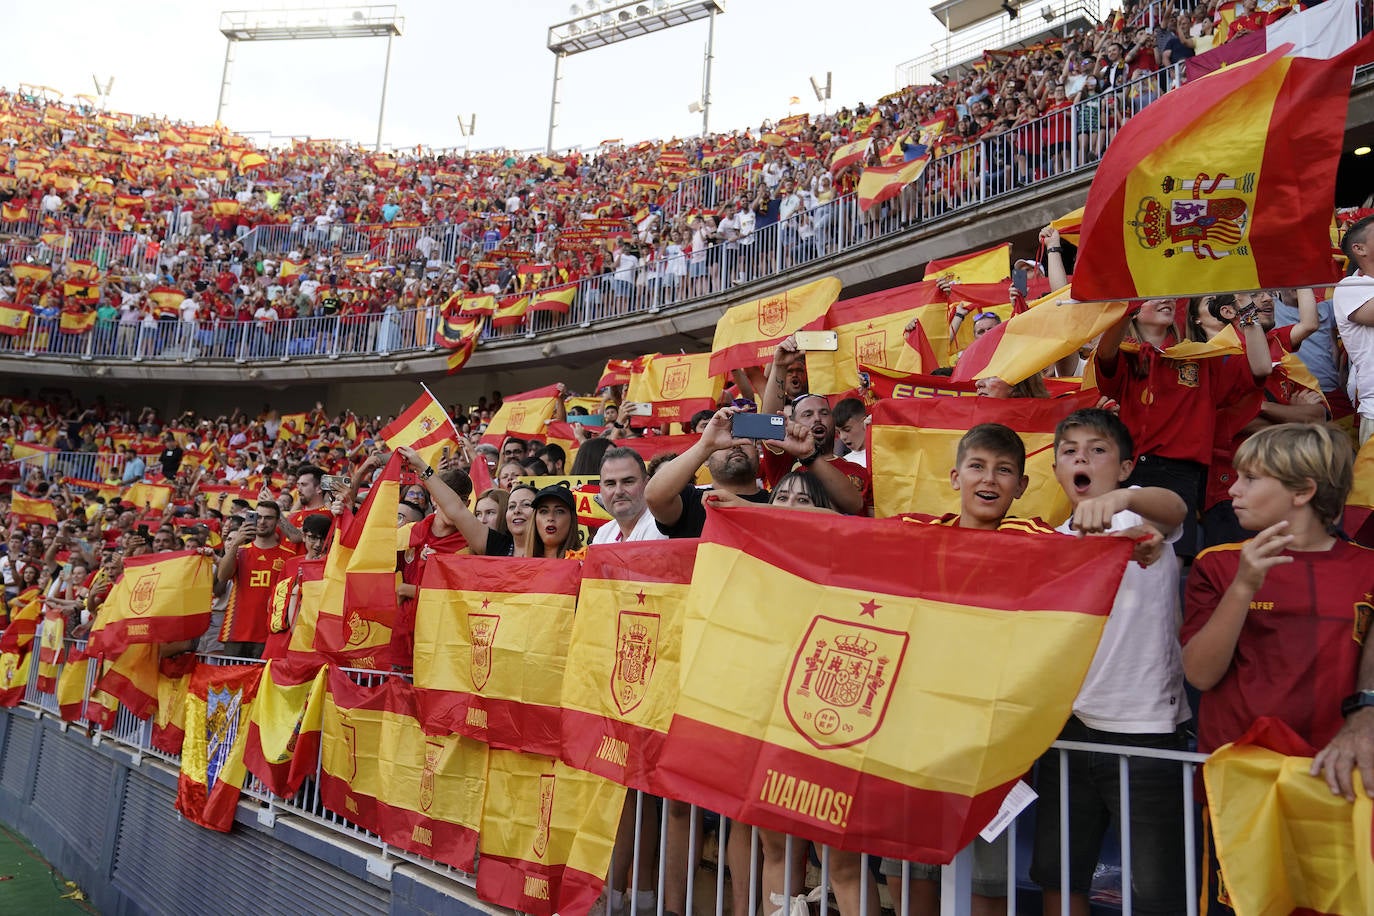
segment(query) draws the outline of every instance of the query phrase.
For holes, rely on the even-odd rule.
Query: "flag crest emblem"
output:
[[[782,332],[786,326],[788,311],[787,299],[785,294],[764,299],[759,302],[757,314],[757,323],[759,331],[763,337],[772,337]]]
[[[525,421],[526,409],[525,405],[518,403],[510,404],[510,412],[507,422],[507,429],[517,431],[522,429]]]
[[[152,569],[142,575],[135,584],[130,597],[130,609],[133,614],[139,615],[146,614],[152,607],[160,574],[158,570]]]
[[[494,614],[469,613],[468,620],[472,638],[470,668],[472,684],[475,689],[480,690],[486,686],[492,670],[493,645],[501,616]]]
[[[552,819],[556,774],[543,774],[540,778],[540,803],[538,829],[533,845],[533,850],[537,857],[542,859],[547,851]]]
[[[818,749],[834,749],[855,745],[876,734],[882,723],[909,639],[909,634],[820,615],[814,617],[796,652],[786,688],[784,703],[788,720],[800,734]]]
[[[427,741],[425,751],[425,762],[420,776],[419,793],[419,803],[422,811],[429,811],[434,801],[435,793],[436,773],[445,747],[441,742]]]
[[[857,364],[881,368],[889,368],[886,357],[886,330],[874,330],[857,335],[855,339],[855,360]]]
[[[1249,171],[1237,179],[1222,172],[1214,178],[1202,172],[1193,179],[1180,179],[1167,175],[1160,184],[1164,194],[1180,193],[1164,201],[1151,196],[1143,197],[1131,224],[1141,247],[1151,250],[1160,249],[1165,258],[1189,254],[1196,258],[1217,260],[1232,253],[1244,255],[1250,251],[1243,243],[1247,238],[1250,221],[1251,203],[1255,189],[1255,174]]]
[[[675,400],[686,391],[691,381],[692,368],[689,362],[666,367],[660,388],[661,397],[665,400]]]
[[[214,787],[221,769],[228,760],[229,754],[237,736],[242,690],[211,687],[207,691],[207,705],[206,726],[207,748],[206,785],[207,791]]]
[[[616,658],[611,679],[612,697],[620,713],[625,716],[640,705],[647,691],[656,664],[660,619],[658,614],[620,610],[617,623]]]

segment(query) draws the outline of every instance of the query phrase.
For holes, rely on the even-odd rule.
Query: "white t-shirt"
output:
[[[1169,533],[1160,558],[1147,568],[1132,561],[1128,564],[1099,645],[1073,708],[1073,714],[1093,729],[1128,734],[1162,734],[1171,732],[1191,715],[1186,701],[1179,635],[1181,619],[1179,570],[1172,545],[1180,536],[1181,528]],[[1129,510],[1115,514],[1109,531],[1116,532],[1145,523],[1141,516]],[[1055,530],[1073,536],[1067,520]]]
[[[1374,298],[1374,278],[1359,272],[1338,282],[1331,300],[1338,330],[1349,357],[1350,367],[1348,390],[1351,401],[1358,402],[1358,411],[1361,418],[1374,420],[1374,326],[1360,325],[1350,320],[1350,315],[1364,304]]]
[[[664,540],[668,537],[659,530],[657,524],[651,513],[646,508],[639,518],[636,524],[628,537],[621,537],[621,532],[619,524],[613,520],[603,525],[595,534],[592,541],[593,545],[611,544],[632,541],[641,541]]]

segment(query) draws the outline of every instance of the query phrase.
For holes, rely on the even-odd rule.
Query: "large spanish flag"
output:
[[[246,774],[243,757],[247,737],[250,710],[263,669],[261,665],[220,665],[198,664],[192,676],[185,701],[185,736],[182,748],[176,803],[177,810],[194,823],[227,833],[232,825],[239,796]]]
[[[504,297],[499,300],[490,322],[492,327],[499,328],[523,324],[530,304],[530,296],[517,294]]]
[[[51,266],[39,264],[18,263],[11,265],[10,269],[16,280],[26,280],[38,284],[50,279],[52,272]]]
[[[318,758],[327,669],[317,664],[274,659],[269,661],[263,672],[250,713],[244,759],[245,767],[277,796],[287,798],[293,796],[307,776],[314,774]]]
[[[122,574],[105,601],[91,629],[90,648],[93,653],[112,656],[122,653],[129,645],[139,643],[166,643],[199,638],[210,625],[214,561],[194,549],[169,553],[152,554],[126,559]]]
[[[58,676],[56,695],[60,717],[65,721],[74,722],[85,718],[87,714],[88,692],[88,680],[93,660],[81,649],[73,647],[67,653],[65,661]]]
[[[436,555],[427,561],[417,601],[413,679],[425,729],[432,733],[457,732],[500,748],[557,755],[560,741],[560,697],[580,578],[579,564],[562,560]]]
[[[455,447],[458,439],[458,433],[444,408],[426,387],[410,407],[380,431],[379,435],[393,449],[404,445],[413,448],[421,454],[429,465],[437,466],[445,447]]]
[[[923,279],[929,280],[946,279],[957,284],[1001,283],[1010,279],[1010,242],[986,249],[942,259],[934,259],[927,263]]]
[[[562,314],[567,314],[575,300],[577,288],[576,283],[562,286],[540,290],[532,295],[528,311],[533,312],[547,311]]]
[[[631,418],[645,421],[643,426],[672,421],[684,422],[699,410],[715,410],[723,389],[723,377],[710,371],[711,353],[698,354],[658,355],[644,361],[631,376],[625,399],[632,402],[653,404],[653,414],[647,418]]]
[[[1012,505],[1012,515],[1038,518],[1054,526],[1069,516],[1070,506],[1053,473],[1053,435],[1056,424],[1075,409],[1096,405],[1099,396],[1094,392],[1055,399],[1019,399],[942,397],[879,401],[873,408],[870,429],[870,466],[873,470],[875,510],[880,518],[909,512],[937,515],[959,512],[960,496],[950,485],[950,473],[955,467],[958,440],[975,425],[987,422],[1003,423],[1019,433],[1027,448],[1026,474],[1030,479],[1026,493]]]
[[[938,363],[927,364],[930,349],[912,345],[905,330],[906,324],[919,315],[921,307],[935,301],[942,301],[942,295],[933,281],[923,281],[834,303],[818,326],[838,332],[838,348],[834,351],[808,351],[806,355],[809,389],[812,393],[834,394],[854,389],[860,385],[860,366],[888,369],[895,372],[913,373],[934,370]]]
[[[1374,912],[1374,858],[1371,854],[1371,826],[1374,810],[1369,794],[1357,787],[1354,804],[1330,792],[1325,781],[1308,774],[1315,750],[1279,720],[1267,717],[1259,719],[1242,738],[1215,751],[1203,767],[1211,829],[1225,892],[1237,914],[1299,913],[1364,914]],[[1373,781],[1366,773],[1356,783]],[[1217,879],[1216,874],[1205,875],[1209,884]]]
[[[1080,300],[1128,299],[1307,285],[1330,277],[1329,226],[1353,67],[1374,60],[1374,37],[1369,36],[1332,59],[1287,57],[1287,44],[1253,61],[1222,69],[1168,93],[1124,124],[1096,170],[1085,208],[1072,292]]]
[[[771,361],[776,347],[784,338],[822,316],[840,295],[841,283],[837,278],[826,277],[780,293],[730,307],[717,322],[713,343],[710,370],[713,374],[724,375],[735,369],[763,365]]]
[[[22,701],[26,690],[35,652],[27,651],[2,650],[0,654],[0,707],[15,707]]]
[[[930,157],[924,153],[917,158],[894,165],[878,166],[865,168],[857,186],[857,192],[860,210],[866,212],[873,207],[897,196],[908,185],[916,180],[924,172]]]
[[[438,324],[435,330],[434,342],[438,346],[448,350],[454,350],[467,346],[480,334],[483,324],[482,316],[463,315],[455,310],[445,310],[440,314]]]
[[[587,916],[602,889],[609,868],[625,793],[624,787],[602,777],[576,770],[550,757],[494,749],[490,752],[486,779],[487,797],[481,820],[477,889],[480,899],[535,916]]]
[[[562,760],[574,767],[601,775],[628,787],[656,791],[651,779],[677,703],[682,621],[698,543],[695,539],[594,546],[587,552],[562,691]]]
[[[596,386],[596,390],[600,391],[608,387],[620,386],[628,384],[637,363],[641,360],[650,357],[641,357],[633,360],[615,359],[608,360],[602,375]]]
[[[157,644],[142,643],[131,645],[117,655],[101,657],[101,672],[96,686],[116,699],[136,718],[149,719],[156,713],[159,695],[159,653]]]
[[[21,592],[9,602],[9,619],[4,631],[0,636],[0,650],[21,652],[28,650],[34,640],[39,621],[43,614],[43,594],[35,585],[21,591]]]
[[[306,437],[309,421],[309,412],[300,412],[281,415],[278,429],[277,440],[282,441],[289,441],[294,437]]]
[[[129,486],[124,495],[124,499],[136,506],[159,511],[166,508],[173,495],[173,488],[169,485],[138,482]]]
[[[160,660],[158,671],[157,692],[157,709],[153,717],[150,741],[153,747],[173,756],[180,755],[185,737],[185,703],[190,687],[190,681],[198,662],[195,653],[186,652]]]
[[[549,385],[538,389],[504,397],[501,407],[491,419],[480,441],[500,447],[508,436],[526,437],[535,436],[542,438],[545,433],[545,422],[554,416],[559,391],[556,385]]]
[[[831,158],[829,169],[832,173],[836,173],[848,166],[862,163],[873,141],[870,137],[837,147]]]
[[[698,553],[684,626],[680,696],[658,771],[664,793],[748,823],[852,850],[933,863],[947,862],[987,824],[1009,789],[1058,736],[1090,664],[1133,546],[1123,539],[1050,537],[807,513],[788,520],[789,538],[776,539],[776,512],[754,507],[711,511]],[[1034,577],[1007,577],[1007,556],[1035,571]]]
[[[320,795],[325,806],[356,824],[376,833],[387,843],[470,872],[473,866],[486,791],[485,773],[488,750],[485,744],[452,734],[433,736],[424,734],[417,718],[412,687],[397,677],[372,687],[358,686],[341,670],[330,668],[323,708]]]
[[[80,312],[73,312],[63,311],[59,318],[59,332],[66,334],[84,334],[95,326],[97,318],[95,310]],[[91,294],[89,301],[94,302],[99,296],[99,287],[89,287]]]
[[[172,315],[179,317],[179,308],[182,301],[186,298],[182,291],[173,287],[160,286],[154,288],[148,292],[147,296],[155,316]]]
[[[459,310],[462,315],[490,316],[495,312],[496,306],[495,297],[489,294],[463,296]]]
[[[57,524],[58,520],[54,503],[48,499],[27,496],[17,493],[12,496],[10,515],[13,520],[25,523]]]

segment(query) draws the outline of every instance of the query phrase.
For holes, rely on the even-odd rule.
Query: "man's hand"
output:
[[[732,418],[740,409],[733,407],[725,407],[718,410],[711,418],[701,436],[700,443],[708,455],[718,450],[735,446],[754,447],[753,439],[737,438],[732,435]]]
[[[785,369],[792,356],[800,351],[797,342],[795,333],[783,339],[774,350],[773,365],[780,371]]]
[[[1051,226],[1046,226],[1039,231],[1039,241],[1047,248],[1056,247],[1060,245],[1061,238],[1058,230]]]
[[[1129,507],[1129,491],[1118,489],[1099,496],[1082,500],[1073,511],[1071,526],[1078,536],[1103,533],[1110,529],[1113,516]]]
[[[422,474],[428,469],[428,465],[420,454],[408,446],[400,446],[396,449],[414,472]]]
[[[1355,802],[1353,770],[1359,769],[1365,786],[1364,791],[1369,794],[1369,783],[1374,781],[1374,708],[1364,708],[1354,712],[1347,718],[1343,727],[1325,748],[1316,755],[1310,769],[1311,775],[1324,778],[1333,794],[1342,796],[1348,801]]]
[[[808,458],[816,452],[816,445],[811,427],[796,422],[788,421],[786,424],[785,437],[779,444],[782,450],[787,454],[795,458]]]

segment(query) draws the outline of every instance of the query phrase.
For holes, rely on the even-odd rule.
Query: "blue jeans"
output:
[[[1143,757],[1128,758],[1130,801],[1131,871],[1134,912],[1145,914],[1180,914],[1186,911],[1185,822],[1183,802],[1183,768],[1179,762]],[[1067,752],[1068,772],[1069,877],[1071,893],[1088,894],[1108,824],[1120,818],[1119,763],[1114,754],[1071,751]],[[1037,763],[1037,827],[1030,876],[1043,889],[1058,890],[1060,886],[1060,751],[1051,748]],[[1165,734],[1124,734],[1096,730],[1072,716],[1059,736],[1063,740],[1123,745],[1164,750],[1184,750],[1184,738],[1180,732]]]

